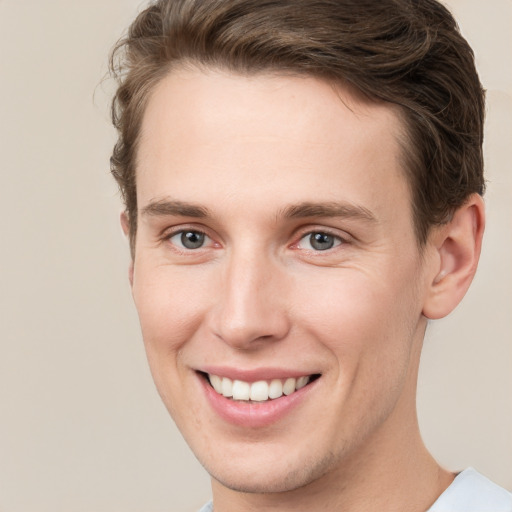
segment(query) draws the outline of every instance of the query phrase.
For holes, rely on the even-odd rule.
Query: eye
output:
[[[198,249],[204,246],[206,242],[210,241],[210,238],[202,232],[193,230],[182,230],[169,237],[169,241],[178,248],[190,250]]]
[[[298,248],[308,250],[321,251],[325,251],[333,248],[341,244],[343,241],[340,237],[324,232],[318,231],[316,232],[312,232],[302,237],[297,245]]]

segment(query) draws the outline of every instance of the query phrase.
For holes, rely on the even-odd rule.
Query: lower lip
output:
[[[214,410],[222,419],[231,424],[248,428],[260,428],[268,426],[279,421],[290,413],[294,409],[299,406],[316,384],[318,379],[289,395],[284,395],[277,399],[268,400],[264,402],[250,402],[238,401],[227,398],[217,393],[203,376],[197,376],[201,381],[204,392],[209,403]]]

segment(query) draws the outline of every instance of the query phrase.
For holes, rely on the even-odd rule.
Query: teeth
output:
[[[296,380],[295,378],[287,378],[283,386],[283,394],[288,395],[292,394],[295,390]]]
[[[254,383],[250,387],[250,399],[254,401],[264,401],[268,400],[269,396],[269,384],[265,381],[259,381]]]
[[[216,375],[208,374],[209,381],[216,392],[228,398],[232,397],[233,400],[246,401],[248,400],[261,402],[279,398],[283,395],[289,395],[307,385],[310,380],[310,376],[302,376],[298,378],[274,379],[269,382],[263,380],[252,383],[239,380],[232,380],[226,377],[221,377]]]
[[[222,380],[219,376],[215,375],[209,375],[209,378],[210,382],[217,393],[222,394]]]
[[[309,376],[301,376],[303,377],[299,377],[296,382],[296,388],[297,390],[300,389],[306,385],[309,381]]]
[[[238,380],[233,381],[232,391],[233,399],[236,400],[249,400],[250,397],[251,387],[249,383]]]
[[[230,379],[226,378],[222,378],[221,387],[221,394],[226,397],[231,397],[233,393],[232,394],[233,383]]]
[[[281,381],[277,379],[275,379],[271,381],[269,388],[269,392],[268,394],[269,398],[273,399],[281,397],[283,394],[283,386]]]

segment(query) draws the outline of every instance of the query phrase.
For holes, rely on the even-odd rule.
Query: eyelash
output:
[[[163,236],[163,240],[168,242],[175,247],[178,251],[187,253],[199,250],[204,248],[204,243],[196,248],[192,248],[183,246],[183,239],[181,247],[178,243],[172,241],[172,239],[178,236],[182,237],[186,234],[194,234],[204,238],[202,239],[206,242],[208,239],[211,243],[213,241],[211,237],[203,230],[195,228],[181,228],[167,233]]]
[[[347,243],[347,239],[326,229],[312,229],[305,232],[301,233],[300,238],[290,246],[293,249],[301,250],[320,255],[323,253],[327,253],[336,248]],[[163,236],[163,240],[168,241],[174,248],[180,252],[187,253],[194,252],[206,248],[205,244],[208,240],[213,243],[213,240],[204,230],[190,227],[178,229],[167,233]],[[319,235],[324,238],[328,236],[332,241],[333,246],[322,249],[313,247],[309,248],[300,247],[301,243],[309,237],[310,245],[312,245],[314,235]],[[203,239],[201,245],[194,247],[185,247],[183,237],[185,234],[193,234]],[[181,236],[181,243],[172,241],[176,236]],[[319,239],[317,243],[323,243]]]
[[[309,252],[307,253],[312,253],[320,255],[323,253],[328,253],[332,250],[334,250],[338,247],[347,243],[347,239],[326,229],[312,229],[305,232],[303,232],[297,242],[292,245],[292,248]],[[333,242],[333,246],[324,249],[306,248],[301,248],[300,246],[301,242],[309,238],[311,246],[312,238],[315,235],[319,235],[323,237],[327,237],[331,238]]]

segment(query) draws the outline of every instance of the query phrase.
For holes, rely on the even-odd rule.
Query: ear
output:
[[[120,221],[123,232],[125,236],[129,239],[130,233],[130,224],[128,214],[125,209],[120,215]],[[129,281],[131,286],[133,286],[134,264],[132,257],[129,267],[128,272]]]
[[[485,223],[485,210],[482,196],[473,193],[464,205],[455,211],[451,220],[446,224],[434,229],[429,239],[435,257],[430,278],[430,282],[423,310],[423,315],[430,319],[437,319],[442,318],[449,314],[460,302],[469,288],[476,271],[479,259]]]

